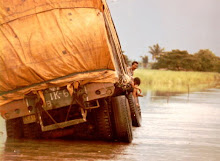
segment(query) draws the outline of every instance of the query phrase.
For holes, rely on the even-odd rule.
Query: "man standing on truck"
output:
[[[128,70],[129,75],[132,77],[133,80],[134,70],[136,70],[138,67],[138,62],[137,61],[133,61],[131,66],[127,68]]]

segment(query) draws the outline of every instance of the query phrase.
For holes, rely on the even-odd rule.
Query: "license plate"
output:
[[[50,88],[44,91],[44,95],[46,103],[46,108],[48,109],[52,109],[61,107],[70,105],[72,100],[72,98],[67,89],[65,88],[61,88],[57,87],[59,88]]]

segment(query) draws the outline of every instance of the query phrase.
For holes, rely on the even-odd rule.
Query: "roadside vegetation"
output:
[[[141,80],[141,85],[140,87],[144,90],[162,91],[179,92],[190,92],[200,90],[206,88],[215,87],[219,85],[220,85],[220,75],[219,73],[209,72],[198,72],[178,71],[169,71],[155,70],[143,69],[139,69],[135,71],[135,77],[139,77]]]

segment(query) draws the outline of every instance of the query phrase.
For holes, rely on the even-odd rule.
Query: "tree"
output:
[[[165,68],[171,70],[192,70],[192,64],[196,64],[193,62],[197,61],[193,58],[194,57],[187,52],[188,51],[173,50],[172,51],[164,53],[164,54],[157,58],[158,62],[153,65],[153,68],[157,69],[161,68]]]
[[[145,67],[146,69],[148,62],[148,56],[144,55],[145,56],[141,56],[144,69]]]
[[[198,70],[203,71],[215,71],[220,72],[219,65],[220,67],[220,58],[216,56],[215,55],[213,52],[208,49],[204,49],[206,50],[200,50],[196,53],[194,55],[197,59],[200,64],[200,69]]]
[[[149,53],[153,54],[152,55],[152,59],[154,60],[162,54],[163,54],[163,53],[165,49],[160,47],[157,43],[156,45],[150,46],[148,47],[150,48]]]

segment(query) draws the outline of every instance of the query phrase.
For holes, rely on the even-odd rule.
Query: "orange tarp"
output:
[[[14,0],[10,1],[6,0],[1,0],[0,19],[0,93],[15,90],[20,88],[24,89],[12,93],[6,94],[0,96],[0,106],[13,100],[22,99],[27,92],[41,90],[47,88],[52,85],[63,86],[78,81],[89,80],[86,82],[110,82],[115,83],[118,79],[118,75],[116,69],[111,47],[108,39],[103,12],[103,5],[107,5],[98,0],[40,0],[36,1],[32,0],[27,1]],[[49,80],[50,82],[30,87],[31,85],[41,83]],[[111,24],[112,33],[116,31],[113,29]],[[115,32],[114,39],[117,39]],[[63,79],[56,80],[58,77]],[[93,71],[91,74],[87,71]],[[118,44],[120,46],[118,39]],[[70,75],[75,73],[75,75]]]

